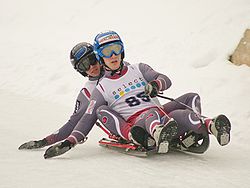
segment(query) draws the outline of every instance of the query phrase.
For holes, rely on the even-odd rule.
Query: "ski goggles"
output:
[[[111,43],[106,45],[102,47],[98,50],[100,52],[98,53],[101,57],[110,58],[113,54],[118,55],[122,53],[124,49],[123,50],[123,45],[119,42],[115,42],[117,43]]]
[[[95,55],[93,52],[91,53],[85,57],[79,60],[80,61],[76,64],[75,68],[80,72],[83,72],[84,73],[89,70],[91,65],[95,65],[97,64],[97,60]]]

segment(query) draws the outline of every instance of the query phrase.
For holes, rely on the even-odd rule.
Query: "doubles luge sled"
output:
[[[109,138],[103,138],[99,141],[99,145],[103,147],[104,147],[124,153],[130,155],[141,157],[146,157],[153,154],[156,154],[156,148],[153,147],[149,149],[145,149],[144,147],[137,145],[130,141],[125,140],[120,137],[113,135],[107,130],[98,122],[97,121],[97,126],[101,128],[105,133],[107,133]],[[182,137],[172,140],[169,145],[169,149],[173,151],[190,152],[190,153],[201,154],[205,152],[208,148],[210,142],[208,133],[204,134],[197,134],[191,131],[191,132],[184,134]]]

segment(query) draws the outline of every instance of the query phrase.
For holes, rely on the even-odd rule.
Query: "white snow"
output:
[[[117,187],[126,188],[130,187],[143,188],[188,187],[192,188],[201,187],[208,188],[212,187],[243,188],[249,188],[250,160],[249,134],[250,128],[250,67],[233,65],[226,59],[236,47],[245,30],[250,27],[250,0],[190,0],[186,1],[178,0],[173,1],[167,0],[150,1],[146,0],[128,0],[124,1],[110,0],[70,0],[46,0],[40,1],[24,0],[20,1],[14,0],[5,1],[1,0],[0,13],[0,115],[1,124],[0,151],[0,187],[7,188],[17,187],[22,188],[31,187],[42,188],[49,187],[60,188],[105,187],[110,188]],[[232,123],[232,136],[231,143],[224,147],[219,146],[215,138],[211,136],[211,146],[204,155],[185,154],[173,152],[166,155],[158,155],[145,159],[133,157],[122,154],[99,147],[97,141],[106,135],[96,127],[91,131],[87,142],[76,147],[64,155],[48,160],[43,160],[44,149],[32,151],[18,151],[18,146],[24,142],[34,139],[40,139],[55,131],[66,122],[73,111],[74,103],[78,93],[86,79],[74,71],[69,60],[69,52],[76,43],[83,41],[93,42],[93,38],[97,33],[108,29],[115,30],[120,34],[125,44],[126,60],[132,63],[143,62],[149,64],[155,69],[169,76],[173,83],[172,88],[165,92],[165,96],[176,97],[190,91],[199,93],[202,98],[203,114],[211,117],[223,113],[229,117]]]

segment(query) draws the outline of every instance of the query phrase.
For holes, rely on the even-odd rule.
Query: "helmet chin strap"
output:
[[[123,61],[121,61],[120,66],[119,68],[115,70],[111,70],[111,76],[116,75],[114,74],[118,74],[121,75],[121,71],[123,68],[123,64],[124,66]]]
[[[98,77],[97,78],[97,82],[96,84],[97,86],[100,80],[104,75],[105,71],[103,67],[104,66],[101,66],[100,73]]]

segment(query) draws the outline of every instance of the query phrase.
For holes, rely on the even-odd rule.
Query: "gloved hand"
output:
[[[154,80],[150,82],[145,86],[145,94],[153,98],[153,97],[157,97],[156,96],[159,92],[159,86],[156,80]]]
[[[44,139],[36,141],[30,141],[23,144],[18,148],[19,150],[26,149],[36,149],[45,147],[47,144],[47,142],[45,138]]]
[[[61,155],[65,153],[71,149],[73,146],[74,148],[74,144],[67,140],[64,141],[59,143],[58,143],[50,147],[45,151],[44,158],[46,159]]]

